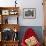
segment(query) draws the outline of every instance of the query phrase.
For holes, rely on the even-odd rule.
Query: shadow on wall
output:
[[[29,28],[31,28],[35,31],[40,42],[43,43],[43,31],[41,26],[31,26],[33,27],[29,26],[21,26],[20,29],[19,33],[19,37],[20,43],[22,39],[26,30]]]

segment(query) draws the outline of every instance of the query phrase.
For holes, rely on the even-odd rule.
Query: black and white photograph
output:
[[[24,8],[23,11],[25,20],[26,18],[29,19],[35,19],[36,17],[36,9],[34,8]]]

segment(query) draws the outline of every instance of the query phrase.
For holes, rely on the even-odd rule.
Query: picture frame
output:
[[[9,15],[9,10],[2,10],[2,15]]]
[[[15,10],[10,10],[9,13],[11,15],[16,15],[18,12]]]
[[[36,17],[36,8],[24,8],[23,11],[23,15],[24,19],[35,19]]]
[[[0,33],[0,42],[1,40],[1,31]]]

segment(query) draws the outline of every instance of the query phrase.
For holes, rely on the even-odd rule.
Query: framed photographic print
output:
[[[13,9],[14,10],[10,10],[9,13],[11,15],[16,15],[17,13],[17,11]]]
[[[2,10],[2,15],[9,15],[9,10]]]
[[[23,11],[24,15],[23,13],[25,20],[26,18],[29,19],[35,19],[36,17],[36,8],[24,8]]]

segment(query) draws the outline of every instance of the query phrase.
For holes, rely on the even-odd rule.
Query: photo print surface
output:
[[[23,9],[24,15],[25,20],[26,18],[29,19],[35,19],[36,17],[36,9],[34,8],[25,8]]]

